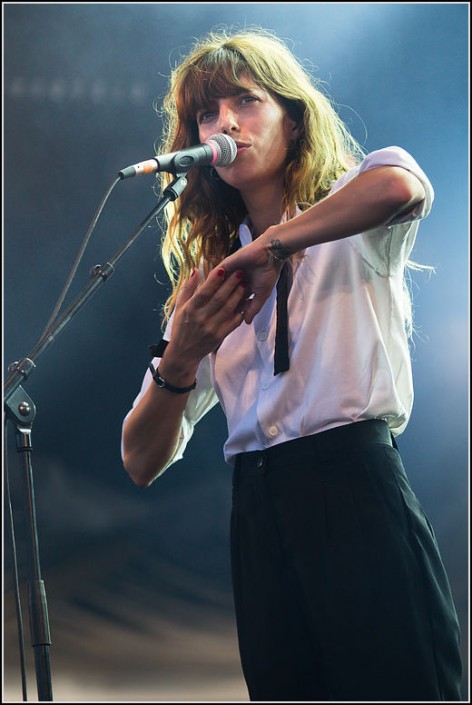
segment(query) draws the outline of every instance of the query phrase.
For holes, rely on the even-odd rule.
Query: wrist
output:
[[[166,356],[160,360],[158,369],[160,377],[167,381],[171,386],[184,388],[190,386],[194,383],[198,366],[196,363],[186,363],[180,359],[173,361],[170,355],[168,357],[166,350]]]
[[[185,386],[177,385],[171,383],[165,378],[161,374],[158,366],[157,371],[150,362],[149,367],[151,371],[153,379],[157,386],[170,392],[176,394],[185,394],[190,392],[196,387],[197,381],[195,377],[191,384]]]
[[[296,252],[285,245],[280,239],[272,237],[265,245],[265,248],[269,264],[276,266],[281,266]]]

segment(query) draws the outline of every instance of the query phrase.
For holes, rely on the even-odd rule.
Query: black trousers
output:
[[[460,701],[461,665],[458,622],[447,578],[432,529],[410,486],[398,452],[384,421],[376,420],[352,424],[273,447],[265,451],[241,454],[234,468],[231,543],[235,603],[241,661],[251,701]]]

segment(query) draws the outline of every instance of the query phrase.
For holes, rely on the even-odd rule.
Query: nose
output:
[[[218,122],[218,130],[223,133],[227,134],[231,132],[235,132],[239,130],[239,124],[237,116],[235,112],[231,107],[222,105],[220,108]]]

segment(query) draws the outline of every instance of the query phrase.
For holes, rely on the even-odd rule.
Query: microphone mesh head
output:
[[[216,144],[218,152],[218,156],[212,166],[227,166],[233,162],[237,155],[237,147],[235,141],[227,135],[220,133],[211,136],[207,141],[207,143],[211,141]]]

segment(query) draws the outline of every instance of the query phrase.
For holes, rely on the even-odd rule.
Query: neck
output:
[[[275,189],[270,187],[265,189],[261,189],[254,193],[241,194],[246,207],[251,224],[251,228],[254,239],[263,233],[271,226],[279,223],[283,214],[281,188]]]

